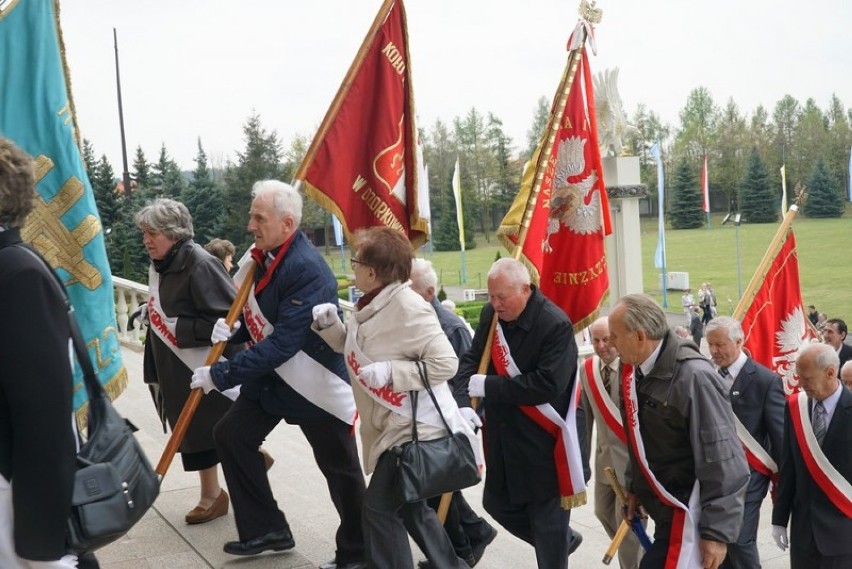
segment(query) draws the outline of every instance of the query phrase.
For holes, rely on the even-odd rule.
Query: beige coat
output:
[[[430,385],[438,385],[452,378],[457,370],[458,360],[451,345],[442,330],[434,310],[424,299],[410,289],[408,283],[392,283],[385,288],[364,308],[355,312],[347,326],[357,326],[356,342],[363,354],[373,362],[390,361],[392,369],[392,388],[394,392],[421,391],[420,398],[428,398],[417,370],[416,361],[424,362]],[[359,415],[364,469],[367,474],[372,473],[380,456],[388,449],[411,439],[411,420],[377,403],[372,399],[353,375],[351,368],[347,366]],[[334,325],[319,331],[315,322],[312,327],[335,351],[343,353],[347,332],[343,324],[337,320]],[[426,440],[446,436],[446,430],[417,421],[419,437]]]

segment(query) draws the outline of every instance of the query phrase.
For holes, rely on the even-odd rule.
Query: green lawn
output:
[[[829,317],[840,317],[852,325],[852,220],[849,210],[844,218],[821,220],[797,217],[793,224],[798,250],[803,301],[805,305],[814,304],[820,312],[826,312]],[[695,294],[702,281],[711,281],[717,294],[720,314],[729,314],[739,301],[737,270],[736,231],[732,223],[722,226],[721,214],[713,216],[712,229],[666,230],[667,271],[689,272],[690,285]],[[746,289],[777,228],[777,224],[744,224],[738,229],[742,272],[742,288]],[[483,235],[477,234],[477,248],[465,252],[468,278],[465,288],[485,288],[486,274],[498,251],[503,256],[509,255],[494,236],[488,244]],[[654,268],[653,259],[657,241],[657,222],[655,218],[643,218],[641,225],[642,236],[643,276],[645,291],[661,301],[659,269]],[[432,260],[443,285],[460,286],[460,252],[428,252],[428,247],[423,247],[418,254]],[[332,248],[327,260],[336,273],[350,273],[347,260],[346,271],[341,271],[340,251]],[[668,291],[669,311],[680,312],[680,291]]]

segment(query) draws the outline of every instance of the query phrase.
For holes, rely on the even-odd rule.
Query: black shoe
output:
[[[431,561],[427,560],[422,560],[418,562],[417,567],[419,569],[432,569]],[[477,562],[472,555],[465,558],[462,558],[467,564],[469,567],[473,567]]]
[[[226,542],[223,548],[224,552],[234,555],[255,555],[268,550],[279,551],[283,551],[291,549],[295,547],[295,543],[291,533],[288,529],[278,531],[270,532],[262,536],[244,541],[234,541]]]
[[[568,554],[569,556],[575,552],[581,544],[583,540],[583,535],[576,531],[577,530],[570,529],[571,533],[571,541],[569,547]]]
[[[471,544],[472,555],[471,555],[473,563],[467,562],[472,567],[478,563],[481,559],[487,546],[492,543],[498,534],[497,530],[493,527],[489,525],[490,533],[483,539]]]
[[[319,565],[319,569],[367,569],[367,562],[359,561],[343,563],[339,563],[335,560]]]

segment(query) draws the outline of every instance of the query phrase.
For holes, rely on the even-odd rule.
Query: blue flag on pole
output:
[[[53,267],[66,286],[94,366],[111,397],[117,396],[125,387],[127,380],[116,327],[113,285],[105,251],[104,237],[91,186],[80,156],[73,105],[67,81],[56,3],[52,0],[11,0],[0,11],[0,135],[9,139],[33,157],[36,171],[37,197],[35,208],[22,232],[23,238],[37,247]],[[74,409],[80,409],[87,399],[81,373],[78,368],[75,373]]]
[[[654,262],[655,268],[664,269],[666,264],[665,257],[665,234],[664,211],[664,174],[659,141],[650,148],[650,153],[657,163],[658,181],[658,243],[655,251]]]

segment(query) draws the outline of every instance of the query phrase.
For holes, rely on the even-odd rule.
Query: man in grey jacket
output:
[[[642,504],[656,524],[655,542],[642,561],[640,568],[663,567],[667,560],[679,559],[693,566],[715,569],[725,560],[728,543],[736,541],[741,528],[749,472],[744,452],[736,436],[733,412],[725,396],[725,388],[711,363],[701,354],[693,343],[679,338],[669,330],[664,312],[649,296],[633,294],[620,299],[609,316],[610,338],[624,362],[635,366],[634,377],[623,381],[624,408],[623,416],[631,460],[625,476],[628,492],[628,517]]]

